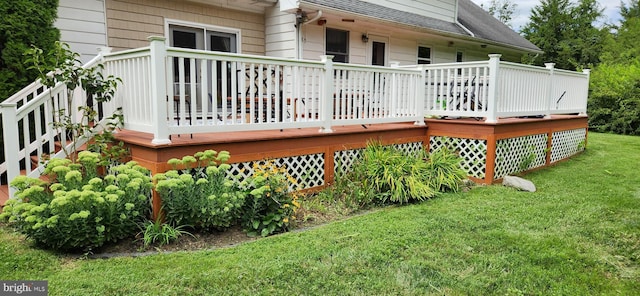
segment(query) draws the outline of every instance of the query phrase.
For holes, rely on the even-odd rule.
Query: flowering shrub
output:
[[[181,159],[172,159],[167,162],[175,168],[163,174],[159,174],[153,177],[157,182],[156,191],[160,194],[167,223],[177,226],[186,225],[201,229],[216,229],[220,230],[232,226],[238,219],[246,195],[238,188],[239,183],[227,178],[227,171],[231,168],[226,162],[230,157],[227,151],[216,152],[211,149],[203,152],[199,152],[192,156],[186,156]]]
[[[297,181],[287,174],[286,169],[282,167],[278,167],[273,161],[268,161],[263,164],[254,164],[254,174],[246,180],[244,186],[251,192],[247,197],[243,211],[242,220],[242,226],[249,235],[257,235],[266,236],[274,233],[288,230],[291,223],[295,218],[295,212],[300,206],[297,200],[298,197],[296,193],[290,191],[289,184],[295,184]]]
[[[40,245],[56,250],[88,250],[100,246],[109,241],[116,241],[136,233],[139,225],[149,213],[149,201],[152,185],[148,170],[132,162],[112,167],[110,173],[103,177],[98,174],[97,165],[100,161],[98,153],[83,151],[78,154],[78,163],[73,163],[67,159],[51,159],[44,172],[52,181],[50,185],[42,180],[19,176],[10,183],[17,191],[15,198],[7,201],[3,212],[0,216],[0,220],[5,220]]]

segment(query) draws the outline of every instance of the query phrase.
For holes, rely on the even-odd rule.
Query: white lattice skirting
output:
[[[496,144],[496,155],[494,173],[494,179],[499,179],[511,174],[526,171],[535,168],[544,166],[546,163],[546,153],[548,139],[546,134],[538,134],[506,139],[498,140]]]
[[[296,180],[298,184],[291,184],[290,190],[301,190],[325,185],[325,157],[324,153],[318,153],[272,159],[276,165],[287,169],[288,174]],[[363,148],[359,149],[354,149],[335,151],[333,156],[334,158],[334,171],[336,175],[339,173],[348,172],[356,161],[361,155]],[[254,171],[253,168],[255,164],[265,164],[265,160],[259,161],[252,161],[230,164],[231,168],[229,174],[242,180],[252,175]],[[423,147],[423,142],[393,144],[392,146],[410,155],[416,155]]]
[[[547,148],[548,134],[544,133],[497,140],[494,173],[494,180],[508,175],[526,171],[546,165],[547,153],[550,153],[551,163],[567,158],[584,150],[586,137],[586,128],[553,132],[551,148]],[[487,140],[466,138],[456,138],[440,136],[431,136],[429,140],[429,153],[444,147],[457,152],[462,159],[461,167],[471,176],[480,179],[486,178],[487,160]],[[290,175],[296,180],[298,184],[292,184],[292,190],[306,189],[325,185],[325,153],[317,153],[278,158],[273,159],[276,165],[285,167]],[[364,148],[340,150],[333,152],[334,172],[336,176],[350,171],[353,165],[361,155]],[[253,174],[253,167],[255,163],[261,164],[266,161],[251,161],[231,164],[230,174],[243,179]],[[411,143],[393,144],[396,148],[410,155],[417,155],[423,146],[423,142],[409,142]]]
[[[324,166],[325,162],[323,153],[318,153],[316,154],[310,154],[278,158],[274,158],[273,161],[277,166],[286,168],[289,175],[295,179],[298,184],[290,184],[290,190],[300,190],[324,185]],[[237,177],[242,180],[253,174],[253,170],[254,164],[263,164],[267,161],[262,160],[260,161],[253,161],[231,164],[230,174]]]
[[[587,131],[585,127],[578,129],[554,132],[552,136],[551,163],[553,163],[565,158],[567,158],[580,152],[584,151],[585,147],[586,137]]]
[[[353,149],[336,151],[334,153],[334,172],[337,177],[341,174],[349,172],[354,163],[361,157],[364,148],[357,149]],[[423,149],[423,142],[413,142],[411,143],[406,143],[390,145],[392,146],[408,155],[417,156],[419,152]]]
[[[444,147],[458,152],[459,156],[463,159],[461,165],[463,169],[467,171],[468,175],[476,178],[483,179],[485,178],[487,151],[487,141],[479,139],[458,138],[454,138],[439,136],[430,136],[430,153]]]

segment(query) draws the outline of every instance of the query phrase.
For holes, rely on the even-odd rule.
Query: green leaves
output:
[[[243,191],[239,189],[237,182],[229,182],[227,177],[230,167],[222,162],[220,155],[228,155],[228,152],[218,152],[211,150],[199,152],[192,156],[186,156],[181,159],[174,158],[167,162],[175,169],[153,177],[157,182],[156,189],[163,201],[163,207],[166,217],[166,222],[173,226],[187,225],[199,229],[209,230],[213,229],[220,230],[227,228],[236,223],[240,216],[240,209],[244,203],[245,195]],[[209,165],[205,168],[200,167],[204,164]],[[177,172],[178,168],[184,168]],[[199,166],[193,167],[194,163]]]
[[[431,198],[442,192],[459,190],[461,182],[467,175],[460,165],[461,158],[455,153],[445,148],[436,150],[431,154],[427,154],[424,150],[411,154],[405,153],[391,146],[383,146],[379,143],[371,142],[362,151],[361,158],[352,166],[351,170],[345,173],[339,173],[336,177],[336,183],[319,193],[322,199],[332,202],[340,201],[349,209],[356,210],[376,204],[395,203],[402,204]]]
[[[109,175],[102,178],[98,176],[89,176],[89,170],[83,163],[95,168],[96,163],[99,162],[91,152],[81,154],[82,163],[77,164],[62,160],[51,160],[44,171],[50,175],[54,183],[49,185],[37,179],[22,177],[17,178],[11,183],[18,191],[15,199],[10,199],[0,218],[44,247],[59,250],[88,250],[100,246],[108,241],[115,241],[134,234],[138,227],[150,209],[149,200],[152,186],[148,171],[132,162],[111,168],[115,175]]]
[[[265,236],[279,232],[287,231],[291,221],[295,219],[295,212],[300,206],[297,200],[297,193],[290,191],[289,186],[292,179],[286,172],[286,169],[275,164],[272,160],[268,160],[261,163],[254,164],[254,174],[246,180],[246,184],[250,184],[244,189],[249,193],[243,206],[241,219],[243,228],[249,235],[254,236],[258,235]]]
[[[529,22],[522,29],[521,34],[542,50],[544,54],[530,57],[532,63],[541,66],[545,63],[554,62],[556,68],[573,70],[583,68],[591,68],[599,63],[599,56],[602,51],[609,28],[595,28],[594,23],[603,16],[596,0],[582,0],[575,4],[568,0],[542,0],[540,4],[532,9]]]
[[[53,26],[54,22],[57,17],[57,7],[58,1],[5,0],[0,2],[0,58],[0,100],[4,100],[34,80],[38,77],[37,71],[28,68],[24,54],[33,45],[46,51],[50,51],[60,36],[59,30]]]

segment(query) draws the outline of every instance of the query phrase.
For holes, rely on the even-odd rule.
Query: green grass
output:
[[[631,295],[640,293],[640,152],[640,138],[592,133],[585,153],[559,165],[527,175],[538,186],[538,193],[524,193],[500,186],[481,187],[465,193],[450,194],[419,204],[385,209],[302,232],[287,233],[230,248],[211,251],[173,253],[137,258],[120,258],[104,260],[70,260],[44,251],[29,249],[28,244],[9,231],[0,229],[0,279],[47,279],[52,295],[404,295],[599,295]]]

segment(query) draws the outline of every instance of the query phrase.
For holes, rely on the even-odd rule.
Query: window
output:
[[[431,64],[432,62],[431,52],[431,48],[422,46],[418,46],[418,55],[417,64]]]
[[[349,46],[348,42],[349,38],[349,32],[347,31],[328,28],[326,30],[326,54],[334,56],[333,62],[349,63],[349,55],[348,50]]]
[[[230,29],[223,29],[217,30],[214,28],[199,27],[183,25],[169,24],[169,37],[170,45],[176,47],[227,52],[237,52],[237,33]]]
[[[204,24],[192,23],[176,20],[168,20],[166,23],[169,45],[175,47],[213,51],[237,53],[240,47],[239,40],[240,30],[231,28],[209,26]],[[219,95],[222,91],[222,78],[226,71],[227,90],[231,90],[231,64],[227,64],[227,70],[223,69],[221,61],[217,61],[207,66],[207,77],[212,77],[214,70],[218,80],[217,89]],[[184,72],[184,81],[188,84],[194,82],[196,86],[199,96],[200,92],[201,73],[197,73],[195,77],[191,77],[191,64],[189,59],[185,59],[183,64]],[[173,57],[174,87],[174,95],[178,93],[179,71],[180,66],[178,57]],[[202,61],[196,61],[196,69],[200,69]],[[188,95],[191,90],[187,88],[185,91]],[[207,91],[212,94],[212,88]]]

